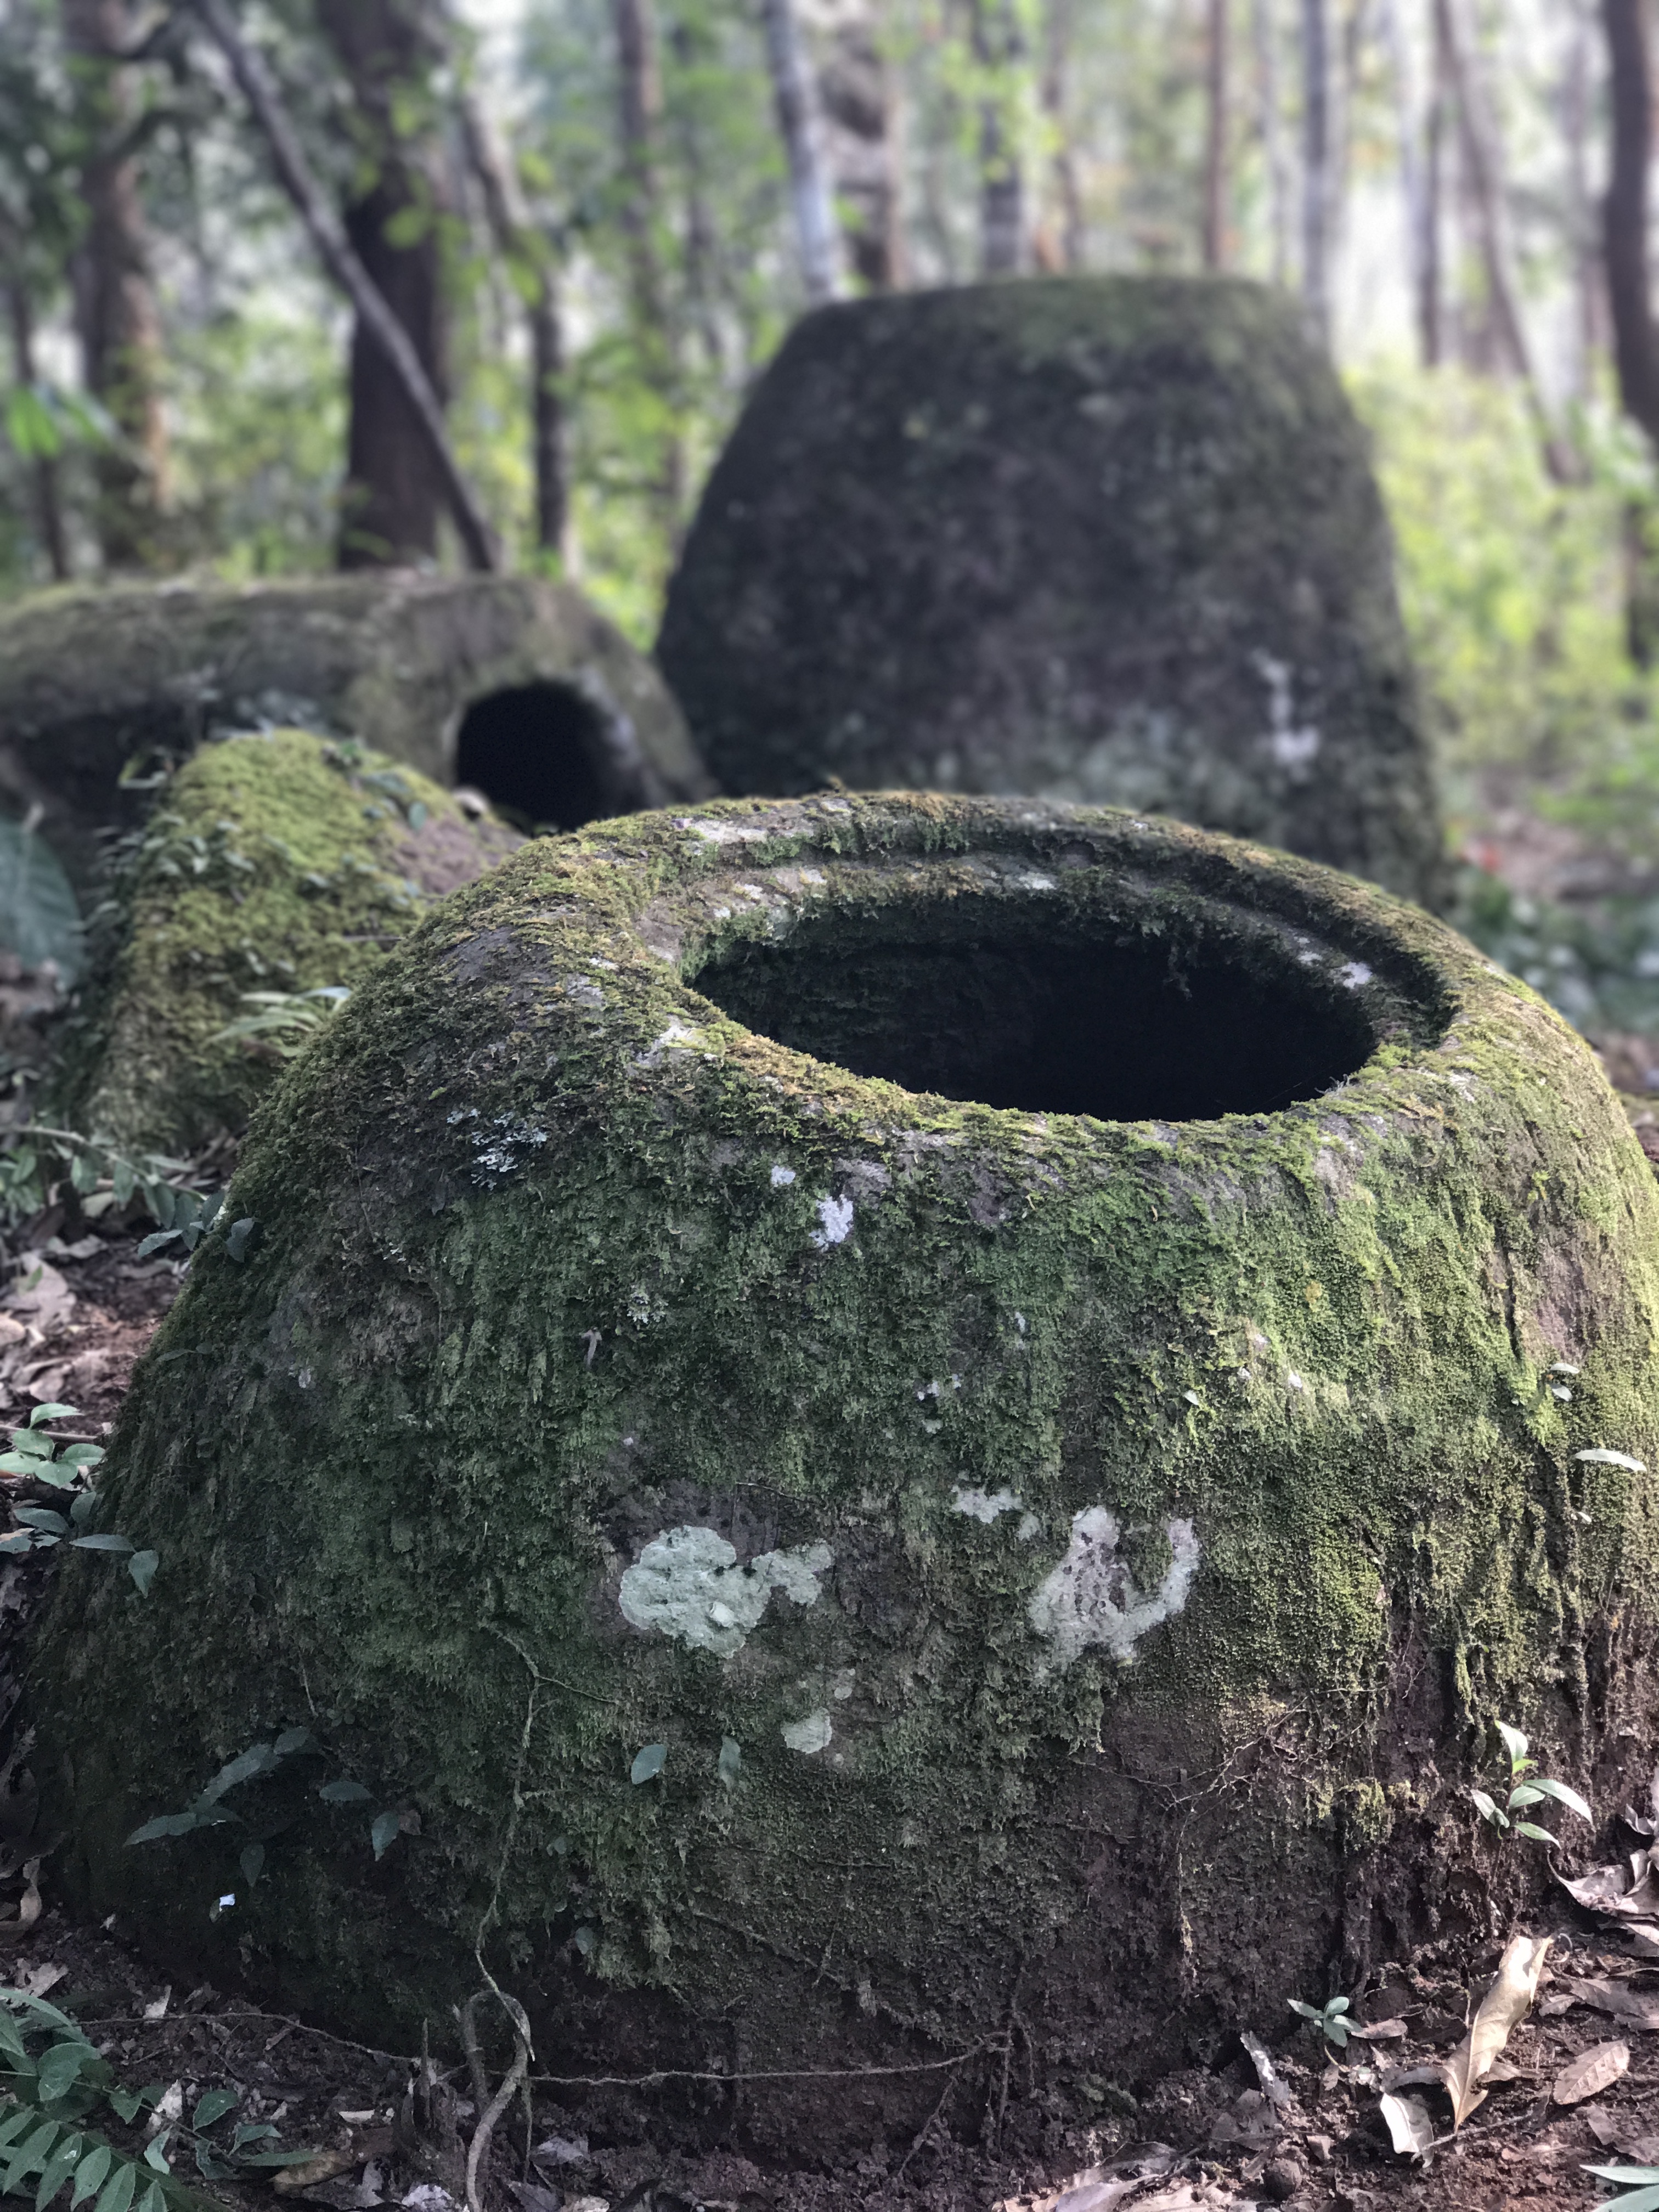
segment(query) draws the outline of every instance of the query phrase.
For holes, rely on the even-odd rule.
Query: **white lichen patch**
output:
[[[762,1554],[745,1565],[738,1565],[735,1547],[712,1528],[683,1525],[664,1531],[645,1546],[636,1563],[623,1576],[618,1601],[625,1620],[643,1632],[658,1632],[726,1659],[735,1654],[763,1619],[775,1589],[797,1605],[810,1606],[820,1596],[819,1578],[833,1563],[830,1547],[823,1543]]]
[[[828,1711],[819,1710],[794,1723],[784,1724],[780,1731],[787,1747],[810,1757],[823,1750],[833,1739],[833,1727]]]
[[[819,1249],[827,1249],[845,1242],[852,1231],[854,1212],[854,1200],[849,1197],[827,1196],[819,1201],[816,1209],[820,1226],[809,1232],[811,1243]]]
[[[775,1164],[770,1167],[769,1178],[771,1188],[777,1188],[786,1187],[796,1182],[796,1171],[783,1164]]]
[[[708,842],[719,846],[741,842],[763,842],[775,832],[769,829],[727,821],[710,822],[695,817],[675,817],[675,827],[691,831]]]
[[[1363,988],[1373,981],[1373,969],[1364,962],[1353,961],[1346,964],[1340,972],[1339,979],[1348,989],[1356,990]]]
[[[1004,1513],[1024,1510],[1024,1500],[1006,1486],[992,1494],[983,1490],[957,1485],[952,1489],[951,1502],[955,1511],[988,1525]]]
[[[672,1049],[697,1048],[701,1044],[703,1032],[689,1027],[672,1018],[666,1027],[653,1041],[644,1053],[635,1056],[634,1065],[642,1068],[653,1069],[661,1066],[665,1053]]]
[[[1050,1648],[1039,1667],[1040,1676],[1066,1668],[1085,1650],[1100,1646],[1118,1661],[1129,1661],[1141,1637],[1184,1608],[1200,1553],[1191,1521],[1172,1518],[1165,1528],[1172,1562],[1154,1592],[1142,1592],[1118,1548],[1123,1530],[1114,1511],[1098,1505],[1073,1515],[1067,1552],[1031,1596],[1027,1611],[1030,1625]]]

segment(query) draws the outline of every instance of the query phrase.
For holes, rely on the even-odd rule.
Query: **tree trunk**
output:
[[[1593,112],[1591,21],[1582,0],[1573,0],[1565,63],[1562,106],[1566,147],[1574,319],[1571,387],[1577,400],[1584,403],[1591,396],[1602,327],[1600,258],[1589,176],[1589,144]]]
[[[30,463],[38,533],[55,582],[67,580],[70,572],[64,527],[57,461],[51,453],[38,453]],[[15,378],[20,386],[33,390],[39,382],[34,351],[33,307],[21,272],[14,271],[5,279],[13,343]]]
[[[987,278],[1018,274],[1024,264],[1025,228],[1024,178],[1019,149],[1010,127],[1009,82],[1013,66],[1022,57],[1023,43],[1012,0],[972,0],[972,32],[975,58],[986,82],[980,99],[979,129],[981,272]]]
[[[435,55],[422,0],[319,0],[319,19],[351,84],[362,183],[344,208],[345,232],[359,261],[411,343],[441,407],[447,399],[445,309],[439,224],[441,201],[436,162],[401,114],[428,76]],[[417,564],[434,558],[445,489],[418,416],[390,362],[360,317],[354,328],[349,361],[349,428],[338,561],[342,569]]]
[[[531,346],[532,453],[536,493],[536,544],[541,550],[566,554],[569,525],[562,401],[559,380],[563,370],[563,349],[550,240],[536,227],[526,207],[512,157],[499,140],[483,106],[469,84],[459,93],[459,111],[469,162],[479,183],[492,235],[500,256],[514,270],[524,295]]]
[[[1541,389],[1523,316],[1509,234],[1507,210],[1495,125],[1487,107],[1470,27],[1463,13],[1462,0],[1436,0],[1459,106],[1465,162],[1491,305],[1499,340],[1524,387],[1549,472],[1559,483],[1574,481],[1580,473],[1574,459],[1556,432]]]
[[[143,567],[159,558],[158,527],[167,498],[168,450],[161,398],[161,338],[151,280],[149,247],[133,143],[134,104],[120,58],[131,42],[133,27],[127,0],[61,0],[65,40],[71,59],[83,148],[80,184],[88,221],[74,270],[75,309],[87,388],[111,416],[120,438],[100,447],[94,459],[97,533],[104,562],[112,568]]]
[[[1393,77],[1402,213],[1413,302],[1420,327],[1426,283],[1428,253],[1428,204],[1423,164],[1419,101],[1410,48],[1398,0],[1381,0],[1382,29]]]
[[[809,301],[817,306],[837,297],[841,289],[840,245],[824,155],[823,125],[813,71],[805,53],[793,0],[763,0],[768,58],[779,125],[790,173],[792,201],[801,275]]]
[[[866,0],[834,0],[834,4],[803,8],[804,17],[817,30],[818,82],[823,155],[848,260],[859,278],[873,291],[902,289],[908,279],[901,216],[900,112],[891,70],[881,45],[879,12]]]
[[[1280,101],[1279,37],[1273,0],[1253,0],[1253,23],[1255,50],[1261,136],[1268,176],[1271,241],[1271,276],[1274,285],[1283,287],[1290,281],[1292,183]]]
[[[1085,223],[1074,139],[1066,113],[1066,78],[1074,18],[1074,0],[1049,0],[1044,22],[1044,53],[1040,104],[1051,136],[1053,182],[1061,216],[1059,250],[1055,252],[1045,229],[1039,242],[1039,255],[1046,268],[1075,273],[1084,268]]]
[[[1331,177],[1329,28],[1327,0],[1302,0],[1303,124],[1303,294],[1310,320],[1327,343],[1331,337],[1330,270],[1329,267]]]
[[[635,337],[649,382],[655,387],[671,419],[657,476],[656,496],[664,526],[672,538],[678,536],[685,501],[685,456],[677,418],[679,401],[679,351],[678,334],[670,312],[658,247],[661,216],[657,142],[661,116],[661,89],[655,25],[650,0],[611,0],[617,64],[618,120],[623,181],[623,219],[627,239]]]
[[[1614,354],[1621,404],[1656,449],[1659,449],[1659,338],[1653,319],[1648,257],[1648,195],[1653,134],[1653,94],[1648,27],[1643,0],[1603,0],[1602,12],[1608,54],[1612,137],[1611,173],[1604,207],[1604,243]],[[1651,666],[1659,635],[1659,591],[1656,590],[1653,558],[1641,517],[1632,509],[1626,514],[1626,623],[1629,647],[1638,665]]]
[[[1450,96],[1445,48],[1437,14],[1431,21],[1431,87],[1425,120],[1424,226],[1420,289],[1416,305],[1421,358],[1425,367],[1432,368],[1440,364],[1445,351],[1443,258],[1446,161],[1446,124]]]
[[[1206,60],[1206,129],[1202,239],[1202,263],[1207,270],[1220,271],[1227,264],[1228,108],[1229,101],[1229,0],[1209,0]]]

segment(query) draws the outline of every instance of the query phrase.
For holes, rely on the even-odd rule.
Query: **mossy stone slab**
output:
[[[657,654],[710,765],[726,789],[763,794],[846,786],[1016,793],[1158,811],[1319,858],[1433,906],[1442,893],[1441,831],[1426,742],[1394,587],[1390,538],[1360,426],[1293,300],[1241,280],[1125,276],[1009,283],[836,304],[803,319],[757,384],[708,484],[669,593]]]
[[[705,795],[712,787],[675,703],[654,666],[571,587],[532,577],[451,576],[408,570],[222,584],[208,582],[65,588],[33,594],[0,612],[0,799],[21,813],[39,805],[45,833],[79,879],[91,878],[100,831],[139,819],[139,796],[122,782],[123,771],[156,755],[177,763],[206,737],[240,728],[295,724],[356,738],[445,785],[457,782],[457,744],[469,711],[506,699],[543,702],[523,724],[524,749],[571,755],[568,777],[591,796],[586,812],[606,814]]]
[[[1589,1050],[1537,996],[1420,911],[1318,866],[1165,821],[1019,801],[830,796],[637,817],[527,847],[430,915],[378,969],[257,1118],[225,1212],[259,1224],[240,1263],[211,1237],[140,1371],[110,1451],[103,1524],[161,1553],[147,1601],[95,1559],[66,1563],[30,1682],[49,1823],[69,1893],[171,1954],[399,2049],[492,1972],[529,2006],[549,2073],[922,2066],[995,2043],[1017,2005],[1037,2080],[1135,2069],[1357,1972],[1370,1943],[1465,1919],[1509,1878],[1479,1858],[1466,1790],[1481,1729],[1498,1716],[1531,1727],[1552,1769],[1613,1806],[1651,1746],[1659,1376],[1659,1192]],[[742,2124],[785,2136],[809,2104],[820,2130],[937,2097],[936,2074],[750,2097]],[[141,1823],[188,1808],[222,1763],[295,1729],[316,1739],[217,1801],[238,1822],[128,1846]],[[668,2089],[652,2104],[659,2130],[702,2124]]]
[[[221,1035],[250,1008],[245,994],[355,988],[442,896],[478,877],[523,841],[504,824],[465,811],[449,793],[404,765],[354,743],[284,729],[204,745],[168,783],[119,873],[103,957],[54,1079],[54,1109],[74,1126],[135,1151],[189,1152],[226,1132],[239,1135],[270,1081],[271,1060]]]

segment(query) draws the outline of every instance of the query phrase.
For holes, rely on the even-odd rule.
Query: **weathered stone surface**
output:
[[[31,1686],[59,1877],[82,1905],[198,1963],[401,2048],[490,1969],[530,2005],[547,2071],[921,2064],[994,2045],[1017,2001],[1036,2079],[1128,2070],[1358,1971],[1368,1945],[1484,1912],[1464,1788],[1479,1723],[1528,1724],[1553,1771],[1613,1807],[1654,1737],[1659,1191],[1589,1051],[1538,998],[1419,910],[1313,866],[1171,823],[1021,802],[824,797],[641,817],[523,848],[394,950],[257,1117],[224,1214],[259,1224],[242,1262],[210,1238],[138,1377],[111,1451],[102,1523],[161,1555],[148,1601],[90,1559],[67,1562]],[[218,1799],[241,1822],[125,1847],[141,1822],[187,1808],[223,1762],[294,1729],[316,1738]],[[930,2108],[936,2075],[805,2087],[817,2129],[869,2127],[901,2100]],[[796,2124],[789,2086],[772,2080],[742,2117],[762,2137]],[[267,1846],[257,1887],[236,1874],[250,1841]]]
[[[766,794],[844,784],[1021,793],[1156,811],[1259,839],[1346,868],[1432,905],[1439,897],[1442,834],[1393,582],[1389,537],[1361,432],[1326,356],[1306,338],[1292,301],[1239,281],[1121,276],[1008,283],[836,305],[803,320],[760,381],[710,479],[671,589],[657,653],[712,769],[729,789]]]
[[[245,994],[355,988],[443,895],[477,878],[523,841],[503,823],[474,817],[424,775],[357,744],[284,730],[204,744],[171,781],[119,871],[99,942],[100,957],[53,1080],[55,1110],[69,1123],[133,1151],[187,1153],[225,1131],[239,1135],[272,1076],[271,1062],[221,1034],[250,1010]]]
[[[0,614],[0,798],[20,812],[39,803],[48,837],[74,871],[87,876],[99,830],[139,819],[143,796],[120,788],[122,770],[155,750],[177,760],[212,732],[278,723],[354,736],[441,783],[481,781],[492,799],[562,824],[705,794],[712,787],[687,738],[680,714],[651,664],[569,587],[528,578],[452,577],[404,571],[226,586],[133,586],[43,592]],[[545,806],[531,805],[457,759],[470,711],[483,708],[482,744],[544,786]]]

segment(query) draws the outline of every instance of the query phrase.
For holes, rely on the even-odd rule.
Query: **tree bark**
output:
[[[790,173],[791,197],[801,276],[809,301],[817,306],[836,298],[842,290],[840,244],[824,154],[817,92],[792,0],[763,0],[769,65],[780,129]]]
[[[1500,340],[1525,390],[1547,468],[1557,483],[1576,482],[1580,473],[1574,458],[1557,433],[1540,381],[1522,308],[1510,246],[1496,130],[1487,107],[1477,64],[1472,30],[1463,14],[1462,0],[1436,0],[1460,112],[1463,151],[1491,304]]]
[[[981,273],[988,278],[1018,274],[1025,264],[1025,233],[1024,174],[1019,151],[1008,128],[1008,78],[1024,47],[1012,0],[972,0],[972,31],[975,58],[988,82],[980,99],[979,133]]]
[[[133,31],[127,0],[62,0],[62,21],[76,87],[78,118],[85,148],[80,179],[88,224],[73,270],[76,317],[87,387],[109,415],[120,435],[95,453],[96,529],[104,562],[112,568],[142,568],[159,558],[158,529],[168,495],[168,448],[161,398],[161,338],[151,277],[149,244],[132,143],[134,106],[123,60]]]
[[[1279,35],[1273,0],[1253,0],[1252,15],[1255,52],[1261,136],[1268,174],[1272,282],[1281,288],[1288,283],[1291,263],[1290,240],[1291,223],[1292,184],[1280,100]]]
[[[70,573],[63,518],[57,459],[50,453],[40,453],[30,463],[38,534],[54,580],[67,581]],[[12,336],[15,377],[20,386],[32,389],[38,385],[33,306],[26,279],[15,270],[5,278]]]
[[[1302,0],[1303,125],[1303,296],[1309,317],[1319,336],[1328,343],[1331,334],[1330,270],[1329,266],[1331,179],[1329,28],[1327,0]]]
[[[1399,0],[1381,0],[1382,26],[1394,82],[1398,159],[1407,262],[1414,312],[1421,329],[1429,261],[1428,202],[1424,171],[1419,105],[1411,53]]]
[[[447,401],[445,310],[435,166],[398,111],[411,106],[434,58],[421,0],[318,0],[319,20],[350,83],[356,108],[360,173],[368,181],[349,198],[343,215],[347,236],[364,270],[408,337],[441,410]],[[434,558],[444,499],[441,472],[396,370],[359,318],[350,349],[348,458],[338,556],[342,569],[417,564]]]
[[[1218,272],[1225,267],[1228,257],[1227,222],[1230,0],[1208,0],[1206,61],[1206,131],[1202,244],[1203,264],[1206,270]]]
[[[471,566],[487,572],[500,566],[494,535],[449,445],[441,405],[407,332],[369,277],[310,167],[260,55],[246,43],[224,0],[189,0],[222,52],[270,148],[278,179],[299,213],[321,261],[351,302],[358,320],[392,364],[440,471],[450,510]]]
[[[1574,307],[1572,390],[1581,404],[1590,398],[1602,330],[1601,265],[1589,174],[1589,145],[1594,96],[1592,87],[1592,25],[1583,0],[1572,0],[1564,72],[1562,109],[1566,143],[1571,252]]]
[[[1443,214],[1447,158],[1446,128],[1450,94],[1445,47],[1437,14],[1431,23],[1431,82],[1425,122],[1424,224],[1421,289],[1416,302],[1420,353],[1424,367],[1437,367],[1445,353],[1443,257]]]

